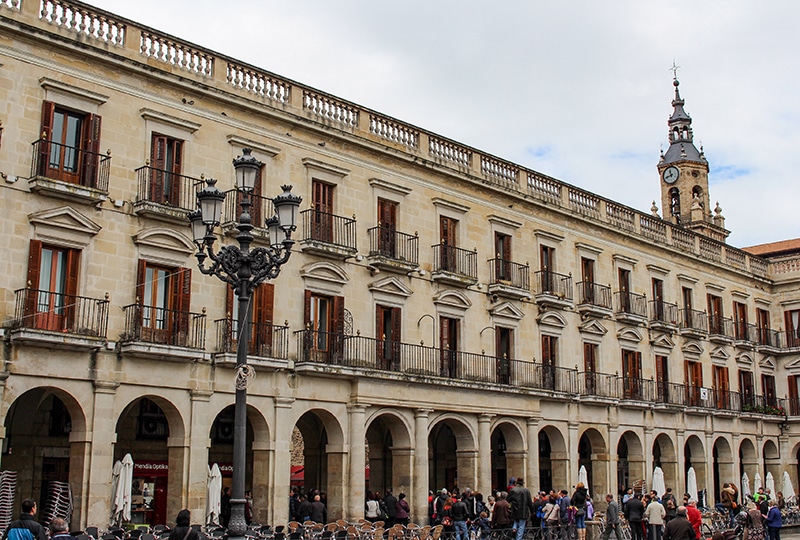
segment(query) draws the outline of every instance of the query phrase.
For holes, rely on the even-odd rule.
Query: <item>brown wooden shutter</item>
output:
[[[162,203],[164,196],[164,172],[166,169],[166,155],[167,137],[161,135],[153,134],[151,150],[151,161],[150,159],[151,172],[150,199],[155,202]]]
[[[331,360],[335,363],[339,364],[343,362],[344,333],[345,313],[345,298],[342,296],[336,296],[332,298],[333,310],[332,318],[331,353],[332,355]]]
[[[188,336],[190,321],[191,317],[190,312],[191,290],[191,269],[187,268],[177,268],[172,280],[173,286],[172,285],[173,295],[171,309],[175,310],[174,314],[177,318],[174,328],[185,336]],[[183,344],[183,341],[179,341],[178,344]]]
[[[75,323],[77,299],[76,298],[78,291],[78,282],[80,267],[80,258],[81,252],[75,249],[71,249],[66,252],[67,259],[66,264],[67,268],[65,292],[67,296],[66,300],[65,317],[65,328],[75,331],[76,327]]]
[[[24,303],[25,317],[29,317],[33,315],[36,309],[37,295],[34,291],[38,289],[40,276],[42,248],[42,242],[33,238],[30,242],[28,267],[25,297]]]
[[[87,114],[84,120],[83,129],[83,137],[81,149],[83,163],[82,178],[82,185],[93,187],[98,187],[98,182],[99,162],[101,123],[101,116],[93,114]]]
[[[789,375],[788,378],[789,415],[794,416],[800,414],[800,407],[798,403],[798,392],[797,381],[798,377],[795,375]]]
[[[273,324],[274,300],[274,284],[270,283],[264,283],[257,288],[255,294],[254,312],[253,321],[259,324]]]
[[[145,291],[146,271],[146,261],[142,259],[139,259],[137,265],[137,278],[135,295],[136,293],[136,303],[143,305],[148,305],[149,299],[144,298]]]
[[[52,135],[52,129],[54,121],[55,103],[48,101],[43,101],[42,114],[42,122],[40,136],[43,140],[39,142],[37,161],[37,168],[36,175],[46,176],[49,164]]]
[[[312,292],[309,290],[304,290],[304,326],[308,327],[311,322],[311,304]]]

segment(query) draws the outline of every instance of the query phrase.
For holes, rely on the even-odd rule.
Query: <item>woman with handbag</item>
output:
[[[575,517],[575,524],[578,536],[578,540],[585,540],[586,536],[586,526],[585,522],[586,518],[586,505],[588,497],[588,490],[582,482],[579,482],[571,498],[572,505],[576,508]]]

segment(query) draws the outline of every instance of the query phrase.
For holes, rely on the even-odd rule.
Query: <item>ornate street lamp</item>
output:
[[[243,148],[243,155],[233,160],[238,191],[241,196],[241,211],[237,225],[239,246],[227,245],[214,252],[213,245],[216,239],[215,230],[220,223],[225,196],[215,185],[215,179],[208,179],[206,187],[197,194],[198,209],[188,214],[194,241],[199,249],[196,255],[201,273],[216,276],[234,289],[238,302],[238,322],[234,440],[231,515],[227,530],[229,538],[244,538],[247,528],[245,517],[246,418],[247,383],[252,373],[247,364],[247,352],[251,333],[248,307],[255,288],[265,280],[276,278],[289,258],[294,241],[290,235],[296,228],[297,211],[302,199],[291,193],[292,186],[282,185],[283,193],[273,199],[276,215],[266,220],[265,226],[268,230],[270,246],[250,248],[253,238],[250,212],[251,198],[258,170],[263,164],[251,155],[250,148]],[[212,262],[206,267],[206,259]]]

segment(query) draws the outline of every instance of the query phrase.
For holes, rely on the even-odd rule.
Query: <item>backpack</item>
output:
[[[544,509],[544,505],[539,505],[536,510],[535,517],[540,520],[544,518],[545,516]]]
[[[32,532],[26,527],[21,526],[9,529],[6,538],[8,540],[35,540]]]

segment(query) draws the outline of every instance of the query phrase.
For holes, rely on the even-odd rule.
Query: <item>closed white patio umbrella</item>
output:
[[[753,480],[753,493],[757,493],[759,489],[763,486],[762,479],[762,478],[759,472],[756,472],[756,473]]]
[[[747,497],[753,494],[752,493],[750,487],[750,480],[748,475],[746,472],[742,474],[741,486],[742,502],[744,503]]]
[[[653,474],[652,490],[656,491],[659,497],[663,495],[666,491],[666,489],[663,470],[659,467],[655,467]]]
[[[221,504],[222,476],[218,464],[214,463],[208,470],[207,494],[206,517],[206,524],[218,523],[220,514]]]
[[[782,489],[783,495],[785,500],[789,500],[796,497],[796,495],[791,478],[788,472],[784,470],[782,481]]]
[[[128,452],[124,457],[120,464],[121,465],[114,495],[114,521],[118,524],[124,521],[130,521],[131,517],[131,496],[133,473],[133,461],[131,456]]]
[[[768,493],[768,497],[771,499],[775,498],[775,485],[774,478],[771,472],[767,472],[766,477],[766,483],[765,488]]]
[[[697,500],[698,496],[697,483],[696,473],[694,467],[689,467],[687,474],[687,493],[689,493],[691,499]]]

